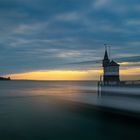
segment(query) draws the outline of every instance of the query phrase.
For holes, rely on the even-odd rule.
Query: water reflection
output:
[[[120,140],[125,138],[128,139],[132,136],[135,140],[140,138],[139,131],[139,126],[138,122],[134,122],[126,121],[130,115],[123,117],[119,114],[111,115],[100,108],[103,107],[108,106],[116,108],[120,107],[121,108],[127,106],[131,111],[130,103],[134,105],[135,100],[132,101],[131,98],[114,97],[102,98],[97,98],[96,86],[97,84],[93,82],[62,82],[22,81],[11,81],[9,82],[0,82],[0,139],[9,140],[9,139],[18,140],[41,140],[46,139],[55,140],[59,139],[64,140],[81,139],[100,139],[98,140],[107,139]],[[135,108],[140,106],[136,104]],[[125,119],[118,119],[123,118]]]
[[[96,83],[92,82],[66,82],[64,81],[60,82],[54,81],[50,82],[38,81],[10,81],[6,82],[1,82],[0,87],[0,97],[5,96],[31,96],[50,95],[66,97],[74,97],[80,95],[88,94],[88,93],[92,94],[96,94]]]
[[[140,92],[140,87],[133,88],[127,87],[129,88],[123,87],[125,88],[112,87],[104,89],[106,91],[107,95],[108,96],[106,96],[98,97],[97,90],[97,82],[89,81],[47,81],[3,81],[5,82],[0,82],[0,99],[15,98],[19,98],[38,97],[43,96],[43,97],[47,96],[51,96],[63,99],[63,100],[67,100],[79,102],[84,103],[101,106],[114,107],[121,109],[126,109],[128,110],[140,112],[140,105],[139,101],[140,99],[140,95],[139,90]],[[133,95],[134,96],[129,96],[129,95]]]

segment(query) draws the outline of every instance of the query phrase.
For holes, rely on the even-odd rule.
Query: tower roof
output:
[[[108,55],[107,48],[105,51],[104,60],[109,60]]]
[[[119,64],[112,60],[109,64],[109,66],[121,66]]]

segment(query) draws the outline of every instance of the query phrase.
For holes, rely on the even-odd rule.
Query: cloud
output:
[[[140,21],[139,10],[140,2],[137,0],[132,1],[130,0],[123,0],[119,1],[113,0],[65,0],[20,0],[0,0],[0,14],[1,18],[0,27],[0,58],[1,66],[0,70],[2,74],[7,73],[14,73],[40,70],[61,69],[86,69],[100,68],[100,60],[102,59],[104,52],[104,43],[109,43],[112,47],[112,52],[113,58],[121,58],[116,60],[121,63],[126,62],[133,62],[137,65],[139,65],[134,62],[139,61],[139,57],[133,57],[139,55],[140,48],[139,35],[140,35],[139,28],[139,19]]]
[[[95,0],[93,4],[94,8],[98,8],[96,9],[102,8],[107,6],[108,8],[109,3],[110,5],[111,0]]]
[[[100,67],[101,69],[102,63],[102,59],[98,59],[98,57],[96,60],[84,61],[82,61],[70,63],[68,64],[72,66],[73,65],[78,67],[78,65],[81,69],[82,67],[86,69],[87,68],[88,69],[92,68],[93,69],[98,67],[99,68]],[[130,56],[128,57],[114,58],[121,66],[138,66],[140,63],[140,56]]]
[[[76,21],[80,18],[82,18],[80,13],[76,12],[71,12],[67,13],[64,13],[60,14],[55,17],[55,20],[62,21],[68,21],[68,22],[72,21]]]

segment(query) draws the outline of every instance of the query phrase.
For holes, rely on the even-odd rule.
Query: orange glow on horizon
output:
[[[140,68],[138,67],[134,68],[132,68],[122,69],[120,72],[121,75],[139,75],[140,73]]]
[[[18,79],[35,80],[94,80],[98,78],[96,77],[102,73],[102,70],[86,70],[84,71],[80,70],[76,71],[64,70],[52,70],[50,71],[37,71],[22,73],[20,73],[8,75],[6,76],[10,76],[13,79]]]
[[[13,74],[9,75],[5,75],[8,77],[9,76],[13,79],[36,80],[99,80],[100,75],[104,74],[103,73],[102,69],[98,69],[94,70],[70,70],[72,71],[68,70],[58,70],[42,71],[37,71],[22,73]],[[140,68],[138,67],[136,68],[128,68],[130,69],[122,68],[120,71],[120,75],[123,76],[128,76],[139,75],[140,73]]]

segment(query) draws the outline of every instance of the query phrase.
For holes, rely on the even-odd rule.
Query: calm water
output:
[[[98,140],[108,139],[112,140],[129,139],[140,139],[140,127],[138,123],[130,120],[124,119],[120,119],[116,117],[108,116],[103,113],[94,110],[92,111],[83,107],[72,104],[68,104],[64,103],[61,99],[78,100],[82,100],[81,101],[85,99],[90,101],[96,102],[97,98],[96,87],[96,82],[53,82],[31,81],[5,81],[0,83],[0,140],[63,140],[82,140],[94,139]]]

